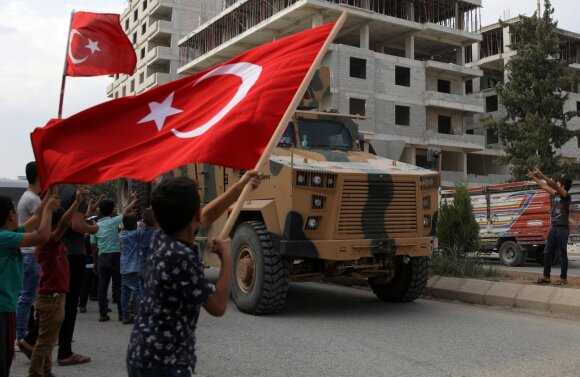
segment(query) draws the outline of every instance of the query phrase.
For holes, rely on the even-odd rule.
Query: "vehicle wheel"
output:
[[[150,206],[151,184],[148,182],[139,181],[131,179],[122,178],[117,180],[117,186],[118,188],[117,193],[118,197],[117,203],[121,212],[130,202],[130,193],[134,191],[137,193],[138,201],[135,207],[135,211],[139,214],[145,209]]]
[[[289,270],[287,261],[276,254],[268,232],[263,222],[251,221],[241,224],[236,230],[232,242],[233,264],[232,295],[233,299],[240,311],[251,314],[266,314],[279,311],[284,305],[289,286]]]
[[[502,264],[512,267],[521,266],[525,262],[525,258],[524,253],[521,248],[516,242],[512,241],[506,241],[499,247],[499,258]]]
[[[372,279],[368,281],[374,294],[381,300],[392,302],[406,302],[413,301],[421,295],[426,285],[428,280],[430,261],[430,257],[411,257],[409,263],[404,263],[403,259],[398,257],[396,261],[396,269],[394,278],[389,283],[379,284],[375,284]]]

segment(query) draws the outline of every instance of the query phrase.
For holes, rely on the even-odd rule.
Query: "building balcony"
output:
[[[157,64],[162,63],[168,64],[172,58],[171,49],[168,47],[155,47],[146,54],[145,59],[147,65]]]
[[[469,113],[484,113],[484,102],[479,98],[472,96],[468,96],[444,93],[433,91],[425,91],[425,106],[454,110]]]
[[[149,4],[150,10],[149,16],[162,17],[166,17],[171,16],[172,11],[173,7],[173,0],[150,0]]]
[[[146,32],[145,37],[146,40],[150,41],[167,40],[169,43],[172,33],[172,25],[170,21],[160,20],[152,23]]]
[[[171,81],[170,75],[167,73],[162,73],[158,72],[153,74],[149,76],[145,79],[144,83],[147,89],[165,84]]]
[[[483,76],[483,71],[478,68],[471,68],[450,63],[446,63],[431,60],[425,61],[425,68],[427,72],[438,72],[450,74],[461,77],[463,81]]]
[[[110,83],[112,84],[107,85],[106,89],[106,93],[107,97],[112,98],[113,98],[114,92],[114,83]]]
[[[444,148],[444,149],[453,148],[467,152],[480,151],[485,148],[485,135],[455,134],[445,134],[439,133],[433,130],[425,130],[423,133],[423,138],[426,144]]]

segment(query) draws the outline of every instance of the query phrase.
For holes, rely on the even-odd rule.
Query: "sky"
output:
[[[34,159],[29,134],[37,127],[42,127],[48,120],[57,116],[60,91],[71,10],[105,13],[121,13],[127,4],[127,0],[78,0],[74,2],[55,0],[0,0],[0,178],[14,178],[24,175],[25,164]],[[67,77],[63,108],[63,118],[88,108],[109,100],[106,96],[106,86],[112,82],[112,77]],[[519,14],[532,15],[537,5],[537,0],[482,0],[482,17],[484,26],[496,22],[505,15],[513,18]],[[580,4],[577,0],[552,0],[558,25],[562,29],[580,33],[580,25],[576,22]]]

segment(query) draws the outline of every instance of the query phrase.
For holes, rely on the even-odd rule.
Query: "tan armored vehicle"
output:
[[[265,178],[259,188],[251,192],[232,230],[233,268],[232,296],[239,309],[246,313],[259,314],[275,312],[283,307],[291,281],[336,281],[359,284],[368,282],[379,299],[389,301],[411,301],[420,296],[428,280],[429,257],[435,246],[435,238],[431,236],[433,215],[437,210],[439,179],[438,173],[381,157],[361,151],[358,139],[358,127],[351,118],[330,113],[297,112],[263,171]],[[224,191],[240,177],[241,172],[205,164],[196,164],[174,170],[171,175],[188,175],[199,181],[202,202],[208,202]],[[228,217],[225,213],[220,220],[198,235],[199,241],[218,235]],[[205,259],[211,265],[216,265],[217,260]]]

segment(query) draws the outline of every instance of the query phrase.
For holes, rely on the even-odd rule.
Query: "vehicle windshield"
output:
[[[292,122],[290,122],[284,132],[278,143],[279,148],[280,147],[289,147],[296,144],[294,128],[294,126]]]
[[[353,150],[353,142],[350,131],[348,129],[342,122],[334,120],[317,120],[303,119],[300,123],[300,143],[303,148],[317,148],[328,149]]]

